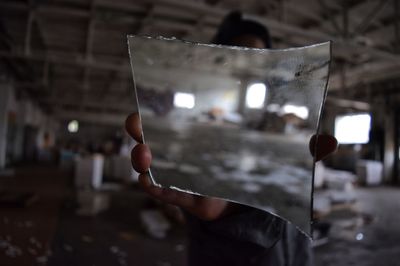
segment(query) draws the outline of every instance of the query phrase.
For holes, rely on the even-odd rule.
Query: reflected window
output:
[[[195,98],[194,94],[188,93],[178,92],[174,94],[174,106],[180,108],[185,108],[190,109],[194,108],[195,104]]]
[[[366,113],[362,114],[357,114],[341,116],[336,117],[335,124],[335,136],[339,143],[346,144],[361,144],[368,143],[369,139],[369,135],[371,119],[370,115]]]
[[[266,85],[262,83],[255,83],[250,85],[247,89],[246,98],[246,106],[249,108],[255,109],[259,109],[263,108],[266,94]]]
[[[79,128],[79,122],[77,120],[73,120],[69,122],[67,128],[70,133],[74,133],[78,132]]]
[[[293,114],[300,118],[305,119],[307,119],[309,115],[309,109],[305,106],[298,106],[290,104],[287,104],[282,107],[282,113],[285,114]]]

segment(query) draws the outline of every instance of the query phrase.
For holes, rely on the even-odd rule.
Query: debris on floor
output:
[[[142,223],[143,226],[146,232],[151,236],[155,238],[160,239],[165,238],[168,230],[169,230],[171,226],[169,222],[163,214],[163,213],[157,210],[143,210],[145,211],[141,211],[140,216]]]
[[[2,190],[4,191],[0,191],[0,207],[19,208],[29,207],[30,206],[35,203],[38,199],[38,195],[33,192],[20,192],[16,191]]]
[[[78,194],[78,201],[80,206],[78,210],[77,211],[77,215],[86,216],[92,216],[97,214],[109,208],[109,197],[107,194],[99,192],[93,191],[79,191]]]
[[[382,162],[378,161],[366,160],[359,160],[357,163],[356,169],[357,175],[359,179],[359,183],[366,186],[372,186],[381,184],[382,182],[383,165]]]
[[[131,240],[135,239],[136,236],[135,235],[133,232],[119,232],[118,236],[122,239],[123,239],[127,241],[131,241]]]
[[[88,243],[92,243],[93,242],[93,238],[90,236],[86,235],[82,235],[81,238],[82,241]]]

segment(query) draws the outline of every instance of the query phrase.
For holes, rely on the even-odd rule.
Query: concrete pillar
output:
[[[400,185],[400,137],[400,108],[396,108],[398,109],[395,112],[395,142],[394,161],[394,170],[393,175],[394,175],[393,179],[393,183],[397,185]]]
[[[15,134],[16,134],[14,142],[13,152],[13,156],[15,161],[21,161],[23,158],[23,151],[24,131],[24,122],[25,106],[21,104],[18,106],[19,109],[17,113],[17,122],[16,120],[17,125]]]
[[[5,168],[6,160],[7,137],[8,119],[8,109],[9,99],[11,92],[11,88],[12,90],[11,84],[6,82],[0,82],[0,169],[4,169]]]
[[[247,88],[249,84],[249,80],[246,78],[242,78],[240,79],[239,92],[238,106],[237,110],[239,114],[244,115],[246,107],[246,100]]]
[[[395,156],[396,152],[395,151],[396,147],[395,143],[395,119],[394,112],[393,108],[389,105],[387,105],[385,114],[384,129],[384,150],[383,171],[384,183],[393,183],[394,179]]]

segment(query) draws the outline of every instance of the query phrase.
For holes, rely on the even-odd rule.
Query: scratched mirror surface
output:
[[[310,137],[317,132],[319,119],[326,92],[330,58],[330,42],[305,47],[280,50],[254,49],[198,44],[172,39],[128,36],[128,40],[137,104],[133,109],[140,113],[143,130],[142,135],[152,151],[151,175],[154,183],[161,186],[197,194],[216,197],[262,209],[289,221],[306,233],[310,234],[312,188],[314,163],[309,148]]]

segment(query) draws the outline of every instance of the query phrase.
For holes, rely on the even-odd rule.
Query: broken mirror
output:
[[[310,221],[314,162],[309,150],[309,138],[317,132],[320,115],[326,93],[330,59],[330,42],[305,47],[280,50],[256,49],[199,44],[174,39],[128,36],[128,40],[137,106],[135,107],[141,118],[143,130],[142,134],[152,151],[151,177],[154,184],[191,193],[216,197],[262,209],[291,222],[306,233],[310,234]]]

